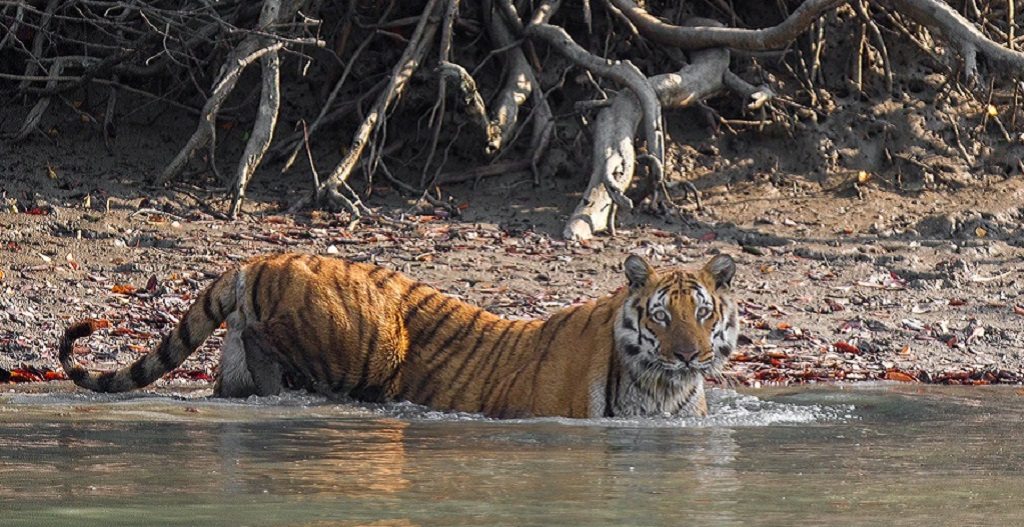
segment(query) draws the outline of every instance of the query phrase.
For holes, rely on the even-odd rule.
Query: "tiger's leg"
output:
[[[259,396],[276,395],[282,391],[282,384],[283,372],[278,357],[278,352],[273,344],[272,336],[264,329],[262,323],[245,328],[242,332],[241,336],[245,352],[247,368],[254,387],[254,393]]]
[[[271,336],[263,324],[246,325],[244,321],[237,317],[229,317],[229,327],[221,353],[220,369],[214,389],[214,396],[219,397],[241,398],[253,395],[271,395],[280,393],[282,385],[282,372]]]
[[[214,397],[246,397],[256,392],[251,374],[247,365],[247,356],[243,339],[243,329],[245,325],[243,321],[233,315],[228,318],[228,330],[221,350],[220,363],[220,368],[214,388]]]

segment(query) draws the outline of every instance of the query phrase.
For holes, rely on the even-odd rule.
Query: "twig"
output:
[[[309,126],[308,135],[314,134],[325,121],[325,117],[339,94],[347,79],[353,66],[357,61],[361,54],[369,45],[373,40],[372,36],[363,40],[353,53],[327,99],[322,105],[319,113]],[[281,169],[282,173],[287,172],[291,168],[295,161],[302,146],[302,142],[296,142],[289,155],[285,161]],[[383,15],[386,16],[388,11]]]
[[[404,90],[413,73],[421,62],[438,27],[438,0],[429,0],[420,20],[406,49],[394,68],[387,88],[381,93],[373,107],[357,130],[347,154],[335,168],[327,179],[322,182],[313,195],[299,200],[289,210],[294,211],[304,206],[313,198],[320,199],[326,196],[333,197],[337,195],[337,191],[329,192],[332,187],[338,187],[345,184],[367,144],[371,134],[376,130],[382,117],[391,105]]]
[[[460,0],[448,0],[441,28],[441,37],[439,47],[439,61],[441,73],[439,77],[437,100],[431,110],[429,121],[433,128],[429,151],[421,175],[421,185],[427,181],[427,175],[433,161],[439,140],[441,128],[446,108],[447,98],[446,88],[448,79],[454,70],[456,76],[460,79],[462,91],[467,99],[465,106],[468,112],[476,110],[472,93],[476,93],[475,83],[464,69],[450,62],[454,23],[457,18]],[[479,102],[479,114],[484,117],[486,112],[483,108],[483,101],[477,92],[476,96]],[[483,126],[486,130],[486,119]]]

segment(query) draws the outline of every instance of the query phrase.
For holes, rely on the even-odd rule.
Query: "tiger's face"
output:
[[[735,272],[735,262],[728,255],[717,255],[699,270],[667,269],[656,271],[640,256],[630,255],[624,265],[630,292],[616,322],[615,335],[617,347],[623,360],[636,371],[667,373],[673,375],[720,373],[736,345],[738,333],[738,318],[735,304],[728,296],[730,284]]]

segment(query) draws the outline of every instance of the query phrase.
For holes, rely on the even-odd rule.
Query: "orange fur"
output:
[[[639,303],[668,283],[698,281],[706,288],[714,288],[714,276],[707,271],[657,273],[648,267],[645,281],[592,302],[565,308],[545,320],[508,320],[454,298],[388,268],[302,254],[286,254],[257,258],[225,274],[206,289],[157,349],[122,370],[102,373],[89,372],[71,360],[71,343],[95,329],[86,322],[70,326],[60,344],[60,360],[70,378],[82,387],[102,391],[121,391],[145,386],[179,365],[227,318],[229,327],[215,394],[225,396],[278,393],[284,374],[298,378],[308,388],[328,394],[348,395],[365,401],[407,400],[434,408],[479,413],[499,417],[540,416],[586,417],[651,413],[626,407],[616,411],[617,393],[627,393],[632,383],[647,382],[629,375],[616,337],[625,302]],[[707,364],[711,324],[696,322],[691,314],[693,302],[685,293],[670,307],[675,323],[653,327],[649,318],[640,320],[666,344],[663,355],[699,343],[701,364]],[[686,400],[687,412],[704,413],[702,373],[691,368],[678,370],[693,401]]]

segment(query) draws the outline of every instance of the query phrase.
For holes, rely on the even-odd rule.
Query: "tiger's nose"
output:
[[[676,348],[673,353],[675,357],[679,360],[683,362],[689,362],[693,360],[698,354],[698,350],[694,347],[690,348]]]

